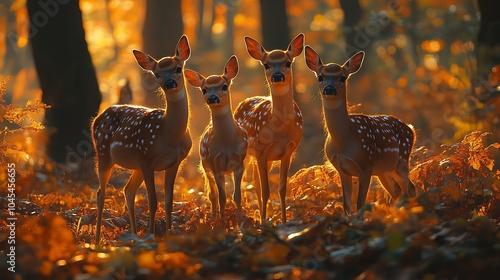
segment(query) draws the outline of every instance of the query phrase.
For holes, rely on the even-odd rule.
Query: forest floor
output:
[[[419,190],[417,197],[387,203],[386,195],[375,179],[369,192],[368,204],[353,215],[344,215],[338,176],[334,168],[319,165],[303,169],[291,177],[287,202],[287,224],[280,224],[279,202],[274,191],[271,199],[268,223],[261,226],[253,186],[247,183],[243,187],[243,210],[238,212],[230,202],[224,220],[213,219],[202,192],[201,183],[178,178],[174,200],[173,229],[166,231],[163,196],[159,196],[160,205],[156,215],[156,237],[148,233],[148,209],[145,189],[141,188],[136,199],[136,216],[139,234],[130,234],[128,213],[124,208],[124,198],[121,188],[107,187],[101,244],[95,244],[96,186],[83,181],[59,180],[49,172],[50,168],[18,176],[14,214],[9,212],[9,199],[5,190],[1,190],[0,273],[3,279],[203,279],[493,279],[500,275],[500,175],[491,156],[498,152],[499,144],[484,145],[487,133],[475,132],[468,135],[459,143],[443,146],[441,153],[432,153],[424,148],[416,149],[413,154],[411,178]],[[7,219],[15,216],[15,245],[9,244],[12,223]],[[128,173],[117,171],[116,185],[120,185]],[[13,266],[11,252],[15,252],[15,274],[7,270]]]

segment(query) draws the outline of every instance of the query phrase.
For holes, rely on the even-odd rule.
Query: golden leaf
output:
[[[455,187],[447,186],[449,187],[443,187],[441,190],[441,191],[446,193],[450,195],[450,196],[454,201],[458,201],[462,198],[462,194],[460,190],[461,189],[459,189]]]
[[[156,252],[154,251],[148,251],[142,253],[137,256],[137,262],[140,267],[149,269],[153,270],[160,269],[162,265],[161,264],[161,263],[156,261]]]

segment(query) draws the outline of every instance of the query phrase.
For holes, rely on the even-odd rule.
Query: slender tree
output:
[[[204,0],[198,0],[198,22],[196,32],[196,36],[198,41],[203,43],[202,45],[204,49],[209,50],[213,49],[212,27],[214,22],[215,16],[215,0],[210,1]],[[205,11],[206,9],[210,9],[210,11]]]
[[[290,33],[288,23],[288,16],[286,12],[286,0],[260,0],[263,45],[267,50],[278,49],[286,49],[290,41]]]
[[[158,58],[173,55],[178,40],[183,33],[184,27],[182,19],[181,0],[171,0],[167,1],[163,0],[147,0],[146,14],[142,31],[143,41],[143,50],[152,56]]]
[[[349,57],[358,51],[362,49],[358,44],[355,39],[356,33],[354,29],[359,23],[361,20],[363,15],[363,11],[360,5],[359,0],[340,0],[340,6],[344,13],[344,22],[343,20],[345,38],[346,48],[346,56]]]
[[[85,33],[82,22],[82,16],[78,1],[49,1],[27,0],[27,7],[30,21],[29,40],[31,44],[35,66],[42,91],[42,102],[52,106],[45,111],[45,123],[49,133],[49,139],[46,152],[49,157],[61,163],[75,167],[81,167],[80,163],[86,158],[90,158],[93,151],[91,143],[88,136],[91,119],[97,114],[101,100],[101,96],[95,72],[85,39]]]
[[[500,12],[500,1],[484,0],[477,0],[479,10],[481,15],[480,20],[479,31],[477,35],[477,66],[479,75],[485,78],[494,65],[500,64],[500,53],[498,50],[498,46],[500,46],[500,34],[498,31],[500,28],[500,21],[497,19]]]
[[[181,0],[147,0],[146,14],[142,31],[143,43],[142,50],[156,58],[173,55],[179,38],[183,35],[184,27],[182,17]],[[144,94],[144,105],[154,107],[164,106],[164,101],[157,98],[158,94]],[[150,93],[159,90],[156,83],[149,83],[150,75],[143,72],[142,79],[143,90]]]

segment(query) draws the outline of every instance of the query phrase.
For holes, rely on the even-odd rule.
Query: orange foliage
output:
[[[366,63],[371,69],[351,82],[350,104],[357,104],[351,111],[395,114],[412,123],[419,131],[419,144],[424,145],[413,152],[410,177],[420,190],[417,197],[388,203],[385,192],[374,179],[371,186],[366,206],[350,217],[343,214],[340,182],[335,168],[323,164],[322,149],[324,139],[316,80],[300,61],[294,65],[295,81],[307,129],[295,161],[296,172],[289,181],[287,224],[279,225],[274,216],[268,225],[259,225],[255,191],[250,181],[243,184],[243,211],[237,211],[232,203],[226,208],[226,220],[212,219],[204,196],[196,159],[186,164],[185,173],[176,180],[172,231],[165,228],[163,197],[157,197],[160,203],[156,221],[158,237],[147,235],[148,209],[145,188],[139,189],[136,201],[138,235],[131,235],[122,189],[110,187],[106,196],[103,233],[104,245],[91,244],[95,234],[96,206],[95,181],[84,182],[62,179],[55,174],[56,166],[36,158],[29,162],[30,171],[17,177],[17,262],[20,273],[17,279],[56,278],[132,278],[155,279],[162,278],[359,279],[421,278],[430,279],[480,278],[491,279],[500,276],[499,253],[500,183],[498,129],[498,98],[478,99],[472,95],[471,61],[468,57],[475,45],[469,33],[454,37],[450,44],[440,36],[446,23],[441,13],[458,1],[420,1],[424,21],[419,22],[419,31],[427,37],[416,42],[406,33],[410,10],[406,3],[401,14],[395,15],[386,2],[360,1],[367,11],[389,11],[396,21],[390,37],[372,38]],[[140,32],[146,1],[117,1],[81,0],[90,52],[97,70],[104,99],[102,108],[114,103],[119,82],[130,76],[134,102],[141,103],[140,74],[130,52],[131,48],[140,48]],[[38,131],[43,127],[38,120],[45,106],[39,102],[29,102],[22,107],[14,105],[21,100],[35,99],[41,93],[30,83],[34,70],[22,70],[14,79],[13,104],[7,105],[3,99],[9,77],[0,81],[0,120],[5,124],[0,141],[0,163],[33,155],[22,151],[36,151],[36,145],[27,141],[31,132]],[[307,43],[319,48],[324,55],[338,61],[343,55],[338,46],[343,35],[341,27],[344,16],[337,1],[310,1],[288,0],[291,33],[305,32]],[[259,38],[260,22],[257,1],[242,0],[235,14],[235,42],[224,42],[226,7],[218,7],[216,43],[220,46],[231,43],[245,68],[235,81],[233,104],[251,95],[265,94],[261,74],[245,53],[242,38],[245,34]],[[202,72],[212,72],[211,67],[218,70],[225,60],[223,51],[203,50],[203,42],[196,42],[197,0],[185,0],[183,6],[187,33],[197,48],[189,64]],[[23,52],[27,42],[27,15],[22,0],[17,0],[9,7],[15,13],[19,39],[15,44]],[[0,259],[5,260],[8,232],[6,189],[1,187],[0,194]],[[192,122],[194,136],[204,128],[208,119],[200,97],[192,95],[192,103],[197,121]],[[473,90],[479,98],[499,86],[495,68],[486,83]],[[117,171],[111,184],[120,187],[125,184],[124,171]],[[271,197],[269,214],[279,214],[277,198]],[[421,56],[414,61],[410,50],[413,46]],[[10,141],[9,135],[19,134],[22,140]],[[162,176],[156,176],[157,185],[163,182]],[[0,182],[5,182],[6,175],[0,174]],[[0,20],[0,30],[7,29]],[[5,262],[0,267],[3,278]],[[367,16],[360,26],[371,20]],[[466,30],[454,25],[455,31]],[[6,53],[3,44],[0,54]],[[455,17],[466,17],[462,12]]]

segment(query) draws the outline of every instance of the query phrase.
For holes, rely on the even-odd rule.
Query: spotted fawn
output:
[[[112,106],[103,111],[93,122],[92,136],[96,155],[96,162],[99,179],[99,187],[97,195],[97,204],[98,208],[96,238],[96,243],[99,243],[106,186],[110,178],[113,167],[117,165],[132,170],[132,174],[124,189],[126,204],[129,214],[132,233],[137,233],[135,218],[134,202],[136,191],[144,180],[147,189],[149,209],[149,232],[154,233],[154,220],[157,207],[157,201],[154,180],[154,171],[165,171],[165,205],[167,230],[171,227],[171,218],[174,183],[179,166],[190,151],[192,143],[188,128],[189,104],[185,86],[183,71],[185,63],[190,55],[190,47],[188,39],[185,35],[179,39],[174,56],[161,58],[157,60],[145,53],[137,50],[132,51],[138,63],[142,69],[153,73],[159,86],[163,89],[166,97],[166,109],[153,109],[139,106],[127,105],[118,105]]]
[[[235,187],[234,194],[234,200],[238,209],[241,209],[241,183],[244,170],[244,161],[247,149],[247,137],[246,132],[236,121],[233,116],[231,108],[231,100],[229,91],[232,81],[236,76],[238,72],[238,61],[235,55],[227,61],[223,75],[212,75],[205,77],[197,72],[187,69],[185,71],[185,75],[188,82],[193,86],[201,90],[206,103],[211,112],[211,120],[202,135],[200,141],[200,148],[201,164],[202,170],[206,183],[209,187],[210,191],[209,197],[211,202],[213,216],[216,217],[218,205],[221,218],[224,218],[224,211],[226,203],[225,182],[225,174],[233,174]]]
[[[339,173],[343,190],[343,200],[345,213],[351,213],[352,177],[359,177],[359,194],[357,200],[357,207],[358,211],[365,203],[372,174],[378,176],[383,186],[394,199],[398,198],[402,191],[404,195],[415,196],[415,187],[409,179],[409,158],[415,139],[415,133],[411,126],[392,116],[382,115],[348,114],[347,105],[347,86],[348,78],[359,70],[364,58],[364,52],[359,52],[355,54],[342,65],[333,63],[323,64],[319,56],[310,46],[305,46],[305,53],[306,64],[316,75],[323,104],[324,121],[327,133],[327,137],[324,150],[327,158],[332,163]]]
[[[291,159],[302,137],[302,114],[293,97],[294,92],[293,85],[292,64],[295,58],[302,53],[304,44],[304,34],[299,34],[290,43],[287,50],[278,50],[266,51],[260,43],[250,37],[245,37],[246,48],[250,56],[260,62],[263,67],[266,79],[270,89],[270,96],[259,96],[248,98],[240,103],[236,109],[234,115],[237,120],[248,133],[248,153],[257,160],[259,179],[256,183],[256,188],[262,223],[266,218],[266,212],[268,199],[270,194],[268,174],[270,170],[272,161],[280,161],[280,175],[279,193],[281,205],[281,217],[282,223],[286,223],[286,191],[288,180],[288,175]]]

